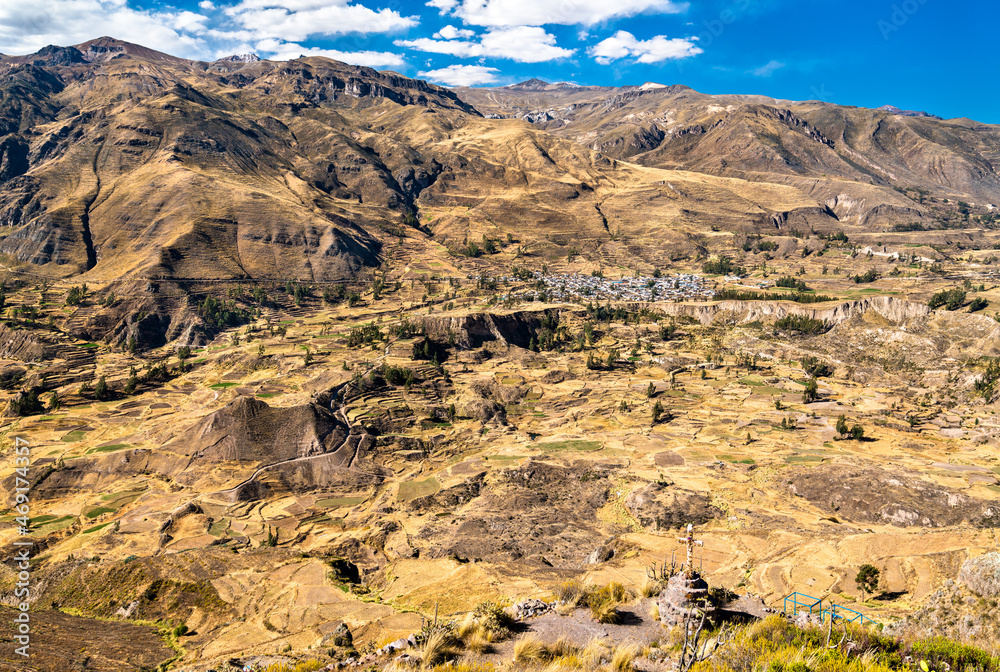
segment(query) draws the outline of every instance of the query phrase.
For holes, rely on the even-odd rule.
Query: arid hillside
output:
[[[463,90],[457,93],[402,76],[313,57],[287,62],[225,60],[195,63],[105,37],[72,47],[48,47],[33,55],[0,58],[0,247],[6,267],[49,278],[200,280],[262,279],[325,282],[348,280],[381,263],[383,244],[404,229],[432,237],[446,251],[461,251],[473,240],[520,238],[523,252],[555,257],[573,252],[614,265],[641,258],[652,265],[678,255],[725,251],[734,244],[730,234],[782,229],[831,231],[848,225],[871,231],[902,223],[931,228],[977,216],[997,190],[993,127],[822,105],[703,96],[685,88]],[[974,200],[961,214],[938,199]]]
[[[572,140],[608,156],[653,166],[793,185],[830,206],[841,220],[853,220],[874,228],[901,223],[929,223],[938,219],[926,206],[924,196],[965,200],[983,205],[1000,203],[1000,176],[996,171],[1000,133],[997,127],[964,119],[943,120],[932,116],[907,116],[891,110],[848,107],[813,101],[800,102],[756,96],[704,95],[682,85],[666,86],[583,87],[534,80],[504,88],[458,88],[459,95],[489,117],[526,119],[536,126]]]

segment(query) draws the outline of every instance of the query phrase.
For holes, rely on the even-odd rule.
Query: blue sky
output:
[[[27,54],[47,44],[72,44],[106,34],[188,58],[209,59],[244,51],[279,60],[304,55],[322,55],[450,85],[504,85],[530,78],[600,85],[685,84],[705,93],[750,93],[797,100],[817,99],[840,104],[874,107],[884,104],[1000,124],[999,49],[994,35],[1000,8],[994,1],[948,2],[941,0],[687,0],[431,0],[427,2],[388,0],[36,0],[0,3],[0,53]]]

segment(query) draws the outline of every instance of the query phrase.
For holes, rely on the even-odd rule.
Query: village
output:
[[[702,277],[691,274],[657,277],[639,276],[616,279],[605,278],[600,275],[575,274],[534,274],[535,291],[529,290],[514,293],[519,298],[526,299],[541,298],[540,294],[544,293],[546,299],[552,301],[587,299],[652,302],[661,301],[698,301],[711,300],[715,293],[714,287]],[[510,277],[499,278],[505,284],[525,280],[523,274],[520,278]]]

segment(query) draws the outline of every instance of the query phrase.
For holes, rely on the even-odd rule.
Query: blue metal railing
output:
[[[843,620],[861,625],[879,625],[876,621],[855,610],[830,602],[827,608],[822,607],[824,598],[817,598],[798,592],[793,592],[783,598],[783,613],[793,616],[806,611],[812,615],[818,615],[821,623],[825,622],[828,616],[835,623],[839,620]]]
[[[818,613],[822,613],[822,598],[817,598],[798,592],[794,592],[784,598],[783,610],[786,614],[790,613],[794,615],[798,613],[800,607],[807,608],[810,614]],[[788,610],[790,602],[792,606],[792,610]],[[799,600],[804,597],[804,601]]]

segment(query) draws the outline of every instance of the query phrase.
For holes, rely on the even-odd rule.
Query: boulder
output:
[[[963,563],[958,576],[959,581],[963,583],[971,590],[980,596],[986,598],[1000,597],[1000,552],[992,552],[975,558],[971,558]]]

